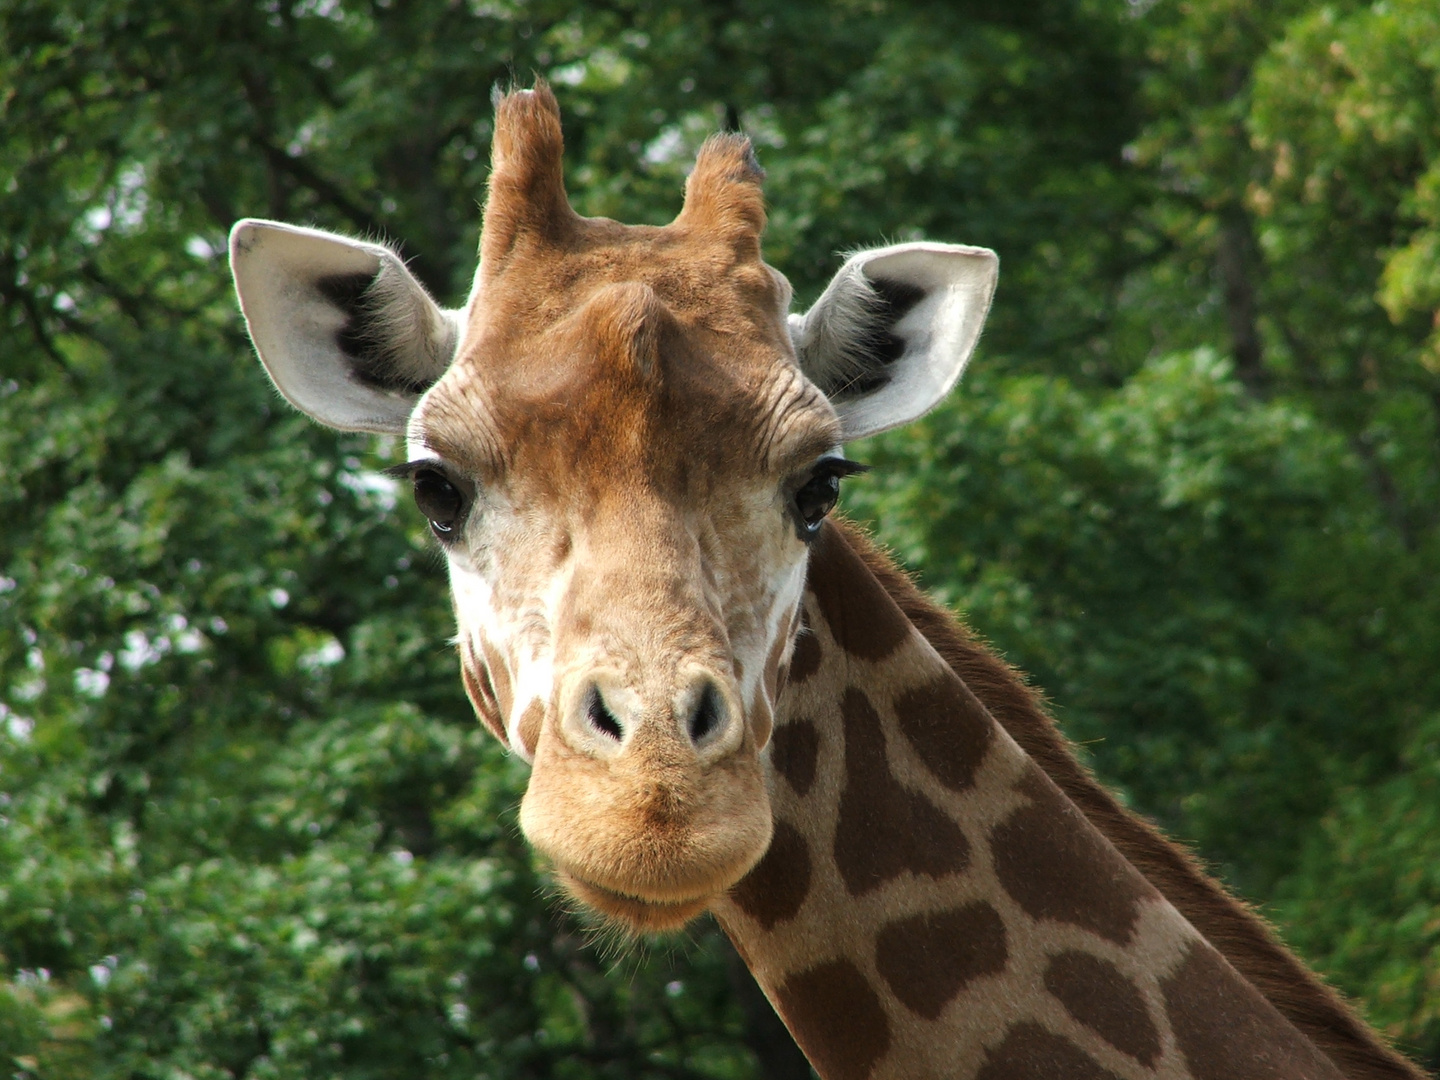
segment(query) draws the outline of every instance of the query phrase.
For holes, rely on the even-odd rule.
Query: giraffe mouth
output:
[[[634,933],[661,933],[677,931],[704,912],[713,898],[709,896],[679,901],[656,901],[622,893],[584,880],[557,868],[556,873],[561,886],[573,897],[608,920],[621,925]]]

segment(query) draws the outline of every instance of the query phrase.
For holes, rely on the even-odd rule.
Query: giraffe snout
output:
[[[672,929],[686,922],[751,869],[768,847],[773,824],[756,740],[747,730],[736,681],[711,665],[691,661],[662,676],[627,680],[614,668],[598,663],[572,672],[560,689],[558,724],[542,732],[521,813],[521,825],[533,845],[553,862],[556,875],[568,892],[590,908],[637,931]]]
[[[560,735],[573,750],[599,759],[615,759],[632,750],[642,729],[650,732],[647,745],[673,743],[672,751],[693,756],[697,764],[705,766],[737,750],[743,741],[743,715],[734,681],[705,669],[693,669],[676,680],[674,686],[654,693],[635,689],[609,673],[590,674],[578,679],[564,710]]]

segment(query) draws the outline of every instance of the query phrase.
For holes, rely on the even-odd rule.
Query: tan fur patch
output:
[[[517,726],[517,735],[527,755],[533,757],[538,743],[545,716],[545,705],[538,699],[533,699],[526,707]]]

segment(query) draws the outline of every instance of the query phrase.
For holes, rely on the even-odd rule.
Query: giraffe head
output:
[[[666,227],[632,227],[577,215],[564,194],[560,112],[544,85],[498,99],[490,183],[474,286],[463,310],[439,309],[389,248],[271,222],[244,220],[231,233],[232,268],[253,341],[278,389],[297,407],[332,428],[405,434],[410,461],[401,468],[449,563],[463,682],[480,720],[534,767],[521,810],[522,829],[580,901],[638,931],[679,926],[752,869],[772,839],[765,752],[799,614],[808,545],[851,466],[839,453],[844,441],[905,422],[929,409],[954,384],[975,344],[993,291],[997,261],[988,250],[933,244],[905,244],[853,256],[807,316],[789,315],[790,285],[761,258],[762,176],[746,138],[716,135],[699,152],[680,215]]]

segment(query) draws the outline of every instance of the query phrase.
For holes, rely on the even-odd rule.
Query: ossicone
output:
[[[753,245],[758,258],[760,235],[766,223],[762,182],[765,176],[756,159],[750,139],[741,134],[727,133],[710,136],[701,148],[694,168],[687,182],[684,206],[675,224],[700,233],[715,234],[745,246]]]
[[[564,236],[580,220],[567,199],[563,175],[563,137],[558,103],[545,80],[538,80],[532,90],[513,90],[496,96],[491,170],[482,237],[482,260],[500,259],[525,237],[554,240]]]

